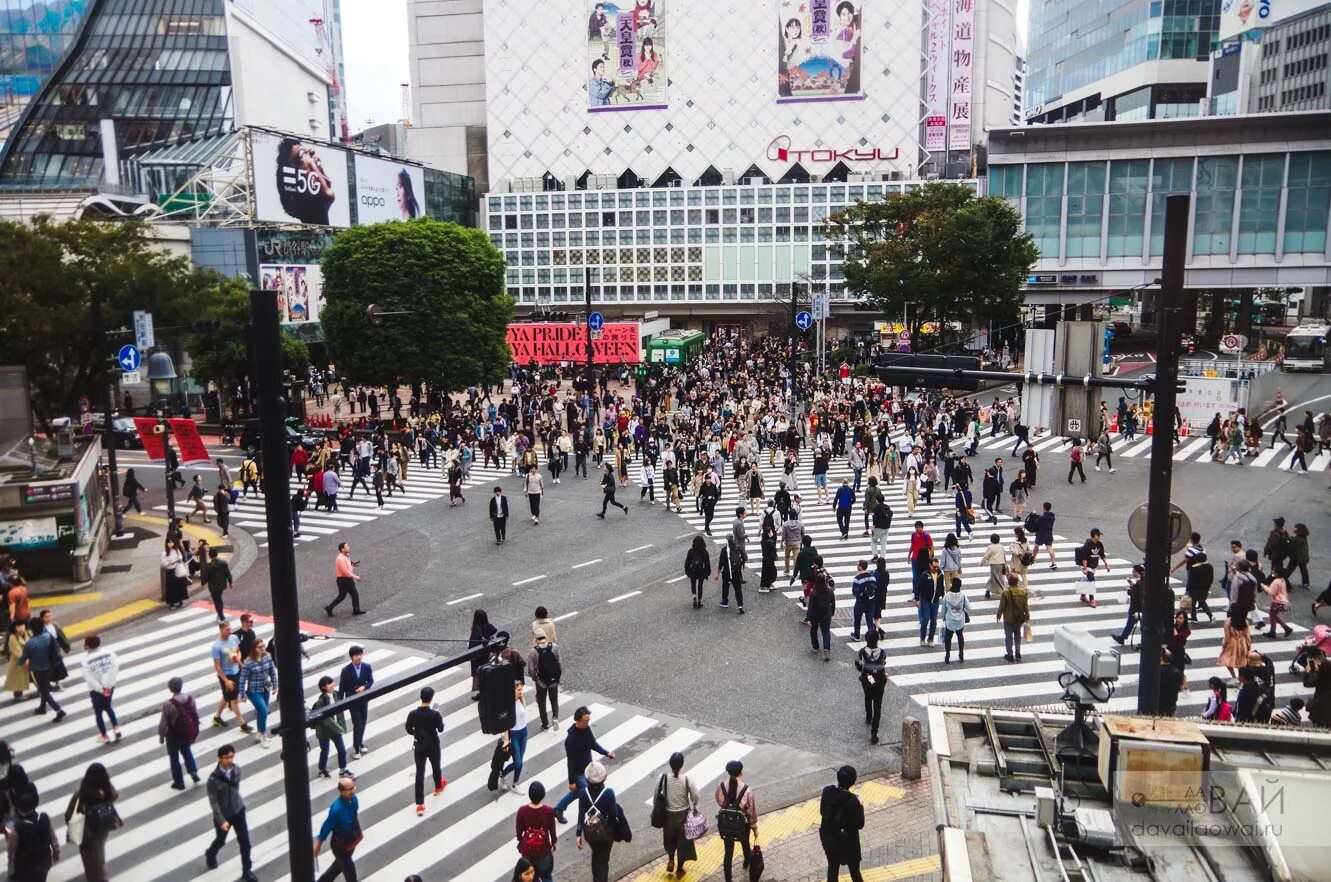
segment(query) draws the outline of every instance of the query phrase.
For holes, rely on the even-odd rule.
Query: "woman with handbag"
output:
[[[168,537],[164,544],[164,551],[160,560],[160,565],[165,575],[166,585],[166,601],[169,608],[178,609],[188,600],[188,566],[178,540]]]
[[[68,842],[78,846],[87,882],[108,882],[105,852],[107,835],[122,824],[114,806],[119,794],[111,783],[106,767],[100,763],[92,763],[88,768],[78,788],[72,796],[65,812]]]
[[[689,836],[686,822],[693,816],[702,817],[697,811],[698,794],[687,775],[682,774],[684,755],[676,751],[669,759],[669,771],[662,773],[655,792],[652,811],[652,825],[662,829],[664,850],[667,857],[666,876],[674,874],[679,878],[684,878],[686,862],[698,860],[693,840],[698,836]],[[696,821],[687,826],[696,834]],[[702,827],[705,832],[705,820]]]
[[[347,770],[347,754],[343,736],[348,732],[344,714],[339,714],[334,717],[325,717],[315,726],[315,734],[319,744],[318,777],[327,778],[331,776],[327,768],[330,744],[336,748],[339,773],[339,777],[345,777],[349,774]],[[318,682],[319,695],[310,710],[317,711],[334,703],[334,689],[336,681],[330,676],[322,676]]]
[[[853,882],[863,882],[859,867],[861,859],[860,832],[865,823],[864,810],[859,798],[849,790],[857,778],[856,769],[846,764],[837,770],[837,785],[826,785],[822,793],[820,804],[820,840],[827,859],[828,882],[837,882],[841,865],[845,865]]]
[[[944,663],[950,664],[951,645],[954,635],[957,642],[958,656],[959,663],[964,663],[964,628],[970,618],[971,607],[968,599],[961,591],[961,578],[954,578],[943,598],[941,605],[943,621],[943,639],[945,652]]]

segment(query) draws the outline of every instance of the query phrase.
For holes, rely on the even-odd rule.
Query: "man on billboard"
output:
[[[330,224],[329,211],[336,199],[332,182],[324,170],[321,160],[314,147],[302,144],[298,139],[287,137],[279,142],[277,153],[276,183],[283,210],[290,216],[306,223],[326,226]]]

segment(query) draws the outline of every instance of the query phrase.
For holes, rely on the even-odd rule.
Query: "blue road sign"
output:
[[[1106,367],[1112,365],[1111,343],[1115,335],[1112,328],[1106,327],[1104,331],[1104,343],[1102,355],[1102,365]]]
[[[795,323],[796,327],[803,331],[807,331],[814,324],[814,319],[809,311],[799,311],[795,318]]]
[[[141,365],[142,361],[140,350],[134,345],[130,344],[125,344],[120,349],[117,356],[117,362],[121,369],[126,372],[130,372],[138,370]]]
[[[595,331],[602,331],[605,323],[603,314],[599,312],[591,312],[588,316],[587,323],[590,330]]]

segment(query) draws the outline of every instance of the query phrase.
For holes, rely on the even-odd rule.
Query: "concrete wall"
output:
[[[230,49],[236,119],[238,125],[252,125],[326,138],[336,137],[337,133],[329,131],[328,76],[322,69],[309,61],[299,49],[285,41],[256,18],[235,7],[228,6],[228,41]]]
[[[408,0],[408,19],[413,128],[407,132],[407,157],[439,169],[476,177],[478,193],[488,189],[483,152],[484,135],[472,139],[482,145],[479,161],[475,147],[468,148],[468,128],[483,132],[486,124],[486,94],[483,9],[483,0]]]

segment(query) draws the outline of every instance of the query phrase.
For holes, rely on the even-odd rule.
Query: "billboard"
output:
[[[585,362],[587,329],[584,324],[575,322],[512,324],[507,328],[507,340],[514,362],[523,365],[533,362],[539,364],[578,363]],[[593,340],[593,361],[597,364],[617,364],[641,361],[641,339],[639,323],[635,322],[605,323],[599,339]]]
[[[285,324],[300,324],[317,320],[323,303],[322,282],[322,271],[320,265],[274,264],[260,264],[259,269],[261,290],[276,292],[280,320]]]
[[[356,154],[353,159],[356,182],[356,223],[361,225],[394,220],[407,220],[422,216],[425,190],[423,168],[393,161]]]
[[[587,26],[588,111],[595,112],[652,109],[661,109],[667,107],[668,45],[665,10],[668,0],[622,0],[622,5],[614,2],[597,2],[590,7]]]
[[[346,151],[322,142],[252,130],[250,138],[251,159],[254,177],[254,212],[257,221],[281,223],[302,223],[322,226],[349,227],[351,223],[349,200],[348,159]]]
[[[1222,0],[1218,37],[1221,42],[1249,30],[1269,27],[1277,22],[1325,5],[1326,0]]]
[[[859,0],[781,0],[778,7],[778,102],[847,98],[861,95],[861,31],[864,2]]]
[[[952,0],[950,69],[951,67],[950,109],[948,115],[948,149],[968,151],[971,147],[971,119],[973,88],[974,48],[973,36],[975,13],[974,0]]]
[[[927,32],[926,63],[927,80],[925,102],[925,149],[931,152],[946,150],[949,87],[950,17],[950,0],[927,0],[929,23]]]

